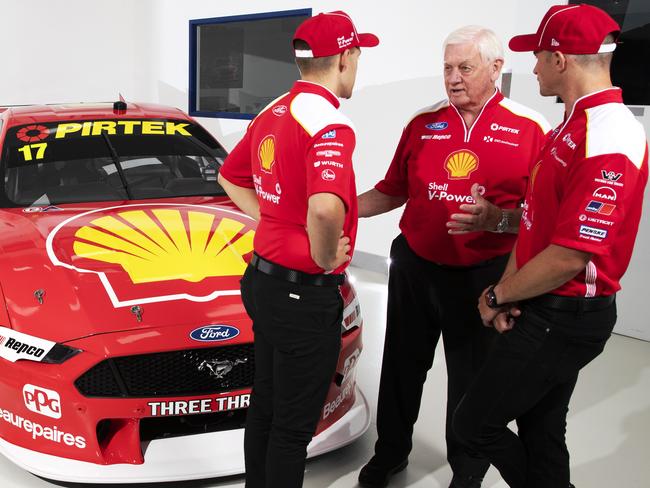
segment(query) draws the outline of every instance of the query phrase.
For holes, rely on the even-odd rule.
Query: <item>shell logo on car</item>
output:
[[[479,164],[478,156],[471,151],[467,150],[460,150],[449,155],[446,161],[445,166],[450,179],[468,179],[471,173],[477,169]]]
[[[239,294],[239,280],[247,265],[246,256],[253,251],[253,221],[240,213],[207,206],[191,205],[140,204],[114,207],[86,212],[66,220],[54,229],[47,239],[47,250],[53,264],[81,272],[97,274],[115,307],[179,299],[198,301],[208,301],[222,295]]]

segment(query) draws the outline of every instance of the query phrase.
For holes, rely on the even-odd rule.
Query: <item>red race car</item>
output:
[[[255,223],[229,201],[215,180],[226,152],[207,131],[180,110],[160,106],[120,103],[17,107],[0,110],[0,150],[3,185],[0,201],[0,452],[19,466],[39,476],[63,481],[100,483],[151,482],[205,478],[243,472],[243,428],[254,372],[252,326],[240,300],[239,281],[252,254]],[[355,383],[355,365],[362,348],[360,308],[352,285],[341,286],[345,305],[340,358],[309,453],[311,457],[340,447],[363,435],[369,424],[369,407]]]

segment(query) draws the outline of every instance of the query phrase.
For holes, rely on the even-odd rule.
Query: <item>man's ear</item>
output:
[[[553,65],[558,72],[564,72],[567,67],[567,57],[562,52],[558,51],[554,51],[552,54],[552,58],[551,60]]]
[[[491,74],[491,81],[494,82],[499,78],[502,69],[504,64],[504,60],[502,59],[495,59],[491,64],[492,71]]]
[[[343,72],[348,69],[351,52],[351,50],[350,49],[345,49],[339,56],[339,72]]]

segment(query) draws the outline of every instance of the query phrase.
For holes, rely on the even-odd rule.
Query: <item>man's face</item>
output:
[[[501,62],[487,62],[482,59],[476,46],[472,43],[465,44],[452,44],[447,46],[444,53],[444,77],[447,94],[452,104],[460,109],[469,109],[482,106],[495,90],[495,82],[499,74]]]
[[[359,57],[361,53],[361,49],[356,47],[349,50],[349,54],[346,58],[346,68],[341,77],[341,90],[340,97],[347,99],[351,98],[356,78]]]
[[[554,75],[552,63],[552,53],[548,51],[536,51],[534,54],[536,58],[536,63],[533,71],[537,76],[537,80],[539,84],[539,88],[541,96],[551,96],[556,95],[553,86]]]

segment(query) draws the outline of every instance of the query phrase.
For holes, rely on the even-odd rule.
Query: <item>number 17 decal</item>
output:
[[[39,160],[44,158],[45,151],[48,143],[34,143],[36,144],[26,145],[17,150],[22,153],[25,161],[31,161],[34,159]],[[36,150],[36,154],[33,154],[32,150]]]

